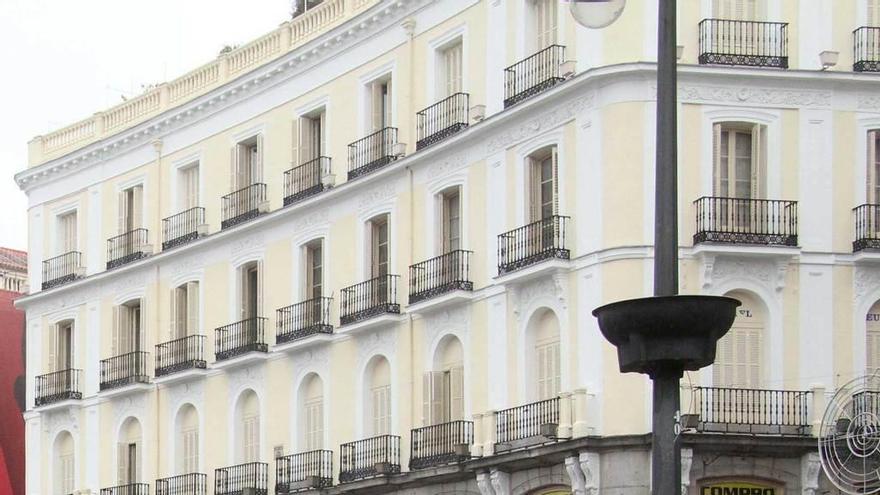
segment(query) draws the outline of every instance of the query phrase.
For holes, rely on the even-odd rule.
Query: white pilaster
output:
[[[486,116],[490,116],[503,110],[504,90],[504,70],[507,59],[507,0],[491,0],[487,5],[488,12],[486,31],[486,52],[485,56],[486,64]]]

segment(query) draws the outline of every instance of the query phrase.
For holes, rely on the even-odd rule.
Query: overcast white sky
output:
[[[214,58],[223,46],[244,43],[274,28],[289,17],[290,0],[0,0],[0,136],[0,246],[27,248],[26,198],[14,182],[13,175],[27,166],[27,141],[34,136],[76,121],[121,101],[119,96],[139,94],[142,84],[159,83],[173,78]]]

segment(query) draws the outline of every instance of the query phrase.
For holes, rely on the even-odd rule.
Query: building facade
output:
[[[630,0],[617,23],[598,31],[577,27],[564,5],[552,0],[328,0],[303,3],[280,28],[119,106],[30,142],[30,166],[15,177],[29,197],[31,294],[17,302],[27,313],[27,493],[194,494],[284,493],[317,488],[327,493],[644,494],[650,490],[650,385],[645,377],[618,373],[616,350],[601,337],[592,310],[602,304],[651,294],[657,0]],[[811,495],[833,489],[820,474],[815,436],[828,395],[840,384],[877,366],[880,359],[880,206],[880,96],[880,3],[876,0],[679,0],[679,198],[681,293],[735,296],[743,302],[732,331],[719,345],[716,365],[683,378],[683,493],[710,495],[748,488]]]

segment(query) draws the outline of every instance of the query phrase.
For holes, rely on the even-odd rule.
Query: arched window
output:
[[[187,474],[199,472],[199,427],[198,414],[194,407],[190,404],[186,404],[178,410],[176,421],[176,448],[177,458],[176,467],[178,474]]]
[[[141,482],[142,477],[143,463],[142,429],[138,420],[134,418],[129,418],[123,423],[119,433],[119,441],[117,445],[117,481],[119,485],[127,485]]]
[[[741,291],[736,291],[727,295],[741,301],[742,305],[738,309],[733,325],[726,335],[719,340],[717,347],[715,363],[713,367],[713,382],[715,386],[737,388],[760,388],[763,375],[762,367],[763,357],[763,337],[766,318],[762,303],[755,297],[749,293]]]
[[[258,462],[260,458],[260,406],[258,398],[255,392],[251,390],[247,390],[240,395],[236,405],[235,416],[236,460],[241,463]]]
[[[558,397],[561,387],[560,338],[559,322],[555,314],[546,308],[535,313],[530,320],[528,327],[526,343],[527,361],[527,381],[531,389],[530,394],[535,400],[543,400]]]
[[[868,373],[872,373],[880,367],[880,300],[871,307],[866,316],[866,368]]]
[[[298,397],[299,413],[300,444],[305,451],[309,451],[322,449],[324,432],[323,423],[324,408],[323,393],[323,382],[317,374],[312,373],[305,378],[300,386]]]
[[[69,432],[65,431],[58,435],[55,441],[53,449],[54,455],[54,460],[53,488],[52,493],[64,495],[75,491],[75,468],[75,454],[73,438]]]
[[[463,349],[460,340],[453,336],[447,336],[437,348],[433,365],[433,370],[425,373],[423,379],[423,420],[426,425],[440,424],[463,419],[464,415]]]
[[[390,365],[387,359],[382,356],[376,356],[370,362],[366,370],[365,385],[366,396],[365,401],[367,405],[365,426],[368,432],[373,436],[390,434],[392,421],[391,412],[391,376]]]

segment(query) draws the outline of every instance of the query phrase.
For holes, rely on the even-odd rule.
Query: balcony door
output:
[[[748,293],[737,292],[729,295],[742,302],[731,329],[717,344],[716,360],[713,369],[713,383],[716,387],[753,389],[762,387],[762,355],[765,320],[763,308],[759,301]]]
[[[73,366],[73,324],[70,320],[57,324],[57,336],[55,356],[55,364],[54,371],[70,370]]]
[[[172,293],[171,312],[171,325],[172,339],[180,339],[192,335],[197,335],[199,332],[199,283],[194,281],[186,283],[173,289]]]
[[[392,421],[391,412],[391,374],[389,362],[383,357],[379,356],[374,358],[367,370],[366,380],[367,384],[367,401],[368,406],[367,413],[368,417],[366,422],[372,436],[391,434],[391,425]]]
[[[438,348],[434,366],[438,370],[426,372],[423,376],[423,420],[426,425],[435,425],[464,419],[464,393],[463,356],[462,345],[456,337],[450,337]]]
[[[178,174],[178,200],[180,210],[183,211],[199,206],[199,163],[197,162],[184,168],[179,169]]]
[[[118,202],[118,234],[124,234],[142,227],[143,223],[143,185],[139,185],[125,189],[119,193]],[[132,244],[130,252],[134,250]],[[129,254],[128,252],[123,254]]]
[[[258,398],[252,390],[246,390],[239,398],[236,407],[237,424],[235,433],[237,446],[236,458],[237,462],[242,463],[258,462],[261,460],[260,455],[261,424],[260,423],[260,406]]]
[[[866,202],[869,204],[880,204],[880,130],[872,130],[868,132],[867,139],[868,148],[867,151],[866,176]]]
[[[714,210],[719,226],[725,230],[747,231],[757,222],[761,222],[762,212],[755,210],[755,203],[749,200],[764,197],[763,173],[766,154],[766,132],[763,126],[746,123],[714,124],[713,175],[713,196],[726,199],[715,200]]]
[[[532,4],[534,43],[533,41],[532,52],[537,52],[558,43],[558,6],[560,2],[557,0],[532,0]]]
[[[439,64],[437,77],[438,99],[443,99],[453,95],[462,91],[463,86],[462,82],[463,80],[462,71],[463,55],[462,40],[458,39],[452,43],[439,50]],[[445,117],[454,118],[452,114]]]
[[[141,482],[142,474],[142,458],[141,427],[138,421],[133,418],[129,418],[123,425],[120,432],[121,438],[117,445],[117,481],[119,485],[128,485]]]
[[[240,316],[242,320],[247,320],[254,319],[260,316],[260,310],[262,295],[260,265],[258,262],[252,262],[247,264],[240,269]]]
[[[134,352],[139,352],[143,346],[141,300],[134,300],[115,307],[114,312],[115,323],[114,328],[113,342],[114,356],[118,356]]]
[[[57,217],[56,255],[60,255],[78,250],[77,233],[77,211],[71,211]]]
[[[232,169],[231,176],[232,190],[237,191],[255,184],[262,182],[262,174],[263,162],[262,158],[263,150],[263,142],[262,135],[257,135],[235,145],[232,150]]]

